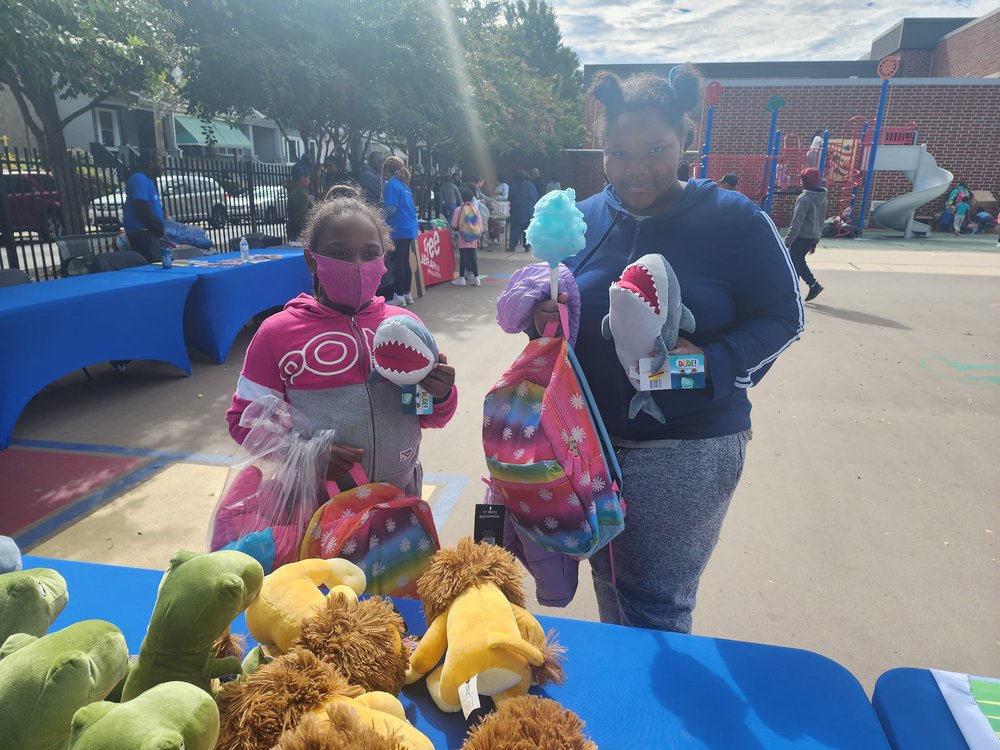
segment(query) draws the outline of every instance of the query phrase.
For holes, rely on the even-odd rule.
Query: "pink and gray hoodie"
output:
[[[227,420],[232,437],[241,444],[249,431],[239,425],[241,415],[251,401],[273,393],[309,418],[314,429],[335,429],[335,442],[366,450],[361,467],[372,481],[388,482],[413,495],[420,496],[422,473],[418,458],[422,428],[445,427],[457,408],[457,387],[445,400],[434,403],[434,414],[422,416],[402,415],[400,387],[386,381],[367,382],[372,371],[372,343],[377,327],[386,318],[397,315],[415,316],[401,308],[388,306],[380,296],[352,316],[326,307],[310,296],[303,294],[287,303],[283,311],[265,320],[250,343]]]

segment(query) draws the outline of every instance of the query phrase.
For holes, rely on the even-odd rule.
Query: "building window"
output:
[[[288,161],[293,162],[298,160],[301,154],[301,141],[298,139],[289,139],[286,139],[288,154]]]
[[[120,145],[121,141],[119,133],[117,113],[113,110],[107,109],[96,109],[98,128],[99,140],[102,145],[109,148],[115,148]]]

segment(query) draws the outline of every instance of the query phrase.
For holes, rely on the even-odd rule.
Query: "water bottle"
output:
[[[249,245],[247,241],[246,237],[242,237],[239,244],[240,254],[240,259],[241,263],[245,263],[249,262],[250,257],[249,250]]]
[[[168,246],[163,246],[161,249],[161,258],[162,268],[165,270],[172,268],[172,249]]]

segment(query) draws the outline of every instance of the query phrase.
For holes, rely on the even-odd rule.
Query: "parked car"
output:
[[[220,228],[226,224],[229,212],[226,203],[226,193],[216,180],[204,175],[163,175],[156,180],[165,214],[181,223],[193,223],[205,221],[213,228]],[[117,231],[122,225],[122,212],[125,200],[124,191],[91,200],[89,211],[90,223],[105,231]]]
[[[42,240],[49,241],[64,234],[63,212],[55,181],[50,174],[43,172],[10,172],[4,169],[3,176],[6,195],[7,215],[10,226],[0,226],[0,235],[10,232],[23,231],[32,231],[37,233]]]
[[[259,185],[254,188],[254,203],[257,217],[266,223],[277,223],[285,220],[287,200],[287,192],[284,187],[273,185]],[[248,193],[236,196],[228,196],[227,206],[230,220],[235,222],[238,220],[250,218],[250,197]]]

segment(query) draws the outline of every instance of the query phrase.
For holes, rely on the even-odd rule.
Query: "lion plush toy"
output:
[[[351,708],[362,723],[384,737],[394,738],[403,750],[434,750],[431,741],[407,722],[403,708],[397,698],[389,694],[375,691],[366,693],[359,687],[350,685],[333,667],[305,649],[295,647],[288,653],[277,658],[243,680],[227,684],[218,696],[221,724],[220,735],[216,750],[271,750],[286,730],[296,728],[305,717],[311,715],[319,724],[315,731],[322,731],[329,718],[327,707],[338,704]]]
[[[551,637],[547,639],[538,621],[525,608],[521,577],[513,555],[498,546],[476,543],[466,537],[454,548],[445,548],[436,553],[418,582],[418,591],[429,627],[410,659],[407,684],[412,684],[427,674],[427,689],[438,707],[449,713],[461,710],[458,692],[459,686],[475,677],[479,694],[493,697],[495,702],[526,693],[531,685],[562,681],[561,650]]]
[[[471,730],[461,750],[598,750],[597,745],[583,734],[584,722],[574,713],[564,708],[554,700],[532,695],[516,697],[504,702],[497,710],[484,717],[481,722]]]
[[[302,622],[323,607],[326,597],[318,587],[328,587],[331,596],[341,590],[355,598],[366,590],[366,578],[363,570],[349,561],[342,559],[307,559],[285,565],[266,576],[258,598],[247,608],[246,619],[248,629],[252,637],[272,655],[284,654],[297,643]]]
[[[355,712],[347,706],[340,704],[326,706],[326,716],[322,719],[312,714],[308,715],[302,720],[297,728],[282,735],[274,750],[405,750],[404,746],[393,736],[384,736],[362,723]]]

